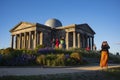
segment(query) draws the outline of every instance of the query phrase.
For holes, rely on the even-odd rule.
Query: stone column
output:
[[[89,36],[89,47],[91,51],[91,38]]]
[[[85,49],[88,45],[89,40],[88,42],[88,36],[86,34],[85,36]]]
[[[29,33],[29,39],[28,48],[31,49],[31,36],[32,36],[30,31]]]
[[[24,37],[25,36],[21,35],[22,38],[21,45],[22,43],[21,48],[22,50],[24,47]]]
[[[43,32],[40,32],[40,45],[43,45]]]
[[[40,43],[40,32],[37,32],[37,45],[41,44]]]
[[[87,41],[88,43],[87,37],[84,33],[83,38],[83,45],[85,49],[87,46]]]
[[[11,35],[11,40],[12,38],[11,43],[11,48],[14,48],[14,35]]]
[[[85,35],[82,35],[82,43],[83,43],[82,47],[85,48]]]
[[[26,34],[26,49],[29,49],[29,34]]]
[[[17,45],[16,49],[19,49],[19,35],[17,33],[16,37],[17,35],[17,41],[16,39],[17,43],[16,41]]]
[[[92,37],[92,49],[93,51],[94,41],[94,37]]]
[[[15,49],[17,49],[18,45],[18,42],[17,44],[18,40],[17,37],[18,39],[17,35],[15,35],[16,37],[15,45]]]
[[[81,46],[79,47],[83,48],[83,34],[80,34],[80,40]]]
[[[78,46],[79,49],[81,44],[80,43],[80,33],[77,33],[77,37],[78,41],[77,39],[78,43],[77,42]]]
[[[38,30],[36,33],[36,47],[39,43],[39,36],[38,32],[39,34]]]
[[[20,35],[18,33],[17,38],[17,49],[20,49]]]
[[[89,47],[89,37],[87,36],[86,38],[87,42],[86,43],[86,47]]]
[[[66,40],[65,38],[66,42],[65,40],[66,44],[66,49],[70,48],[69,47],[69,32],[66,32]]]
[[[37,33],[38,32],[34,31],[34,48],[36,48],[37,40]]]
[[[40,45],[40,33],[42,32],[39,32],[38,35],[38,45]]]
[[[74,30],[73,35],[73,48],[76,48],[76,32]]]
[[[19,36],[20,34],[19,39],[20,39],[19,42],[19,49],[23,48],[22,47],[22,34],[20,32]]]

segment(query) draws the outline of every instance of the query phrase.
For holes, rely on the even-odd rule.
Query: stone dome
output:
[[[45,22],[45,25],[50,27],[54,27],[53,28],[62,26],[62,24],[58,19],[52,18],[54,19],[50,19]]]

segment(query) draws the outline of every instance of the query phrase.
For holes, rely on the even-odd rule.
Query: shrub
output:
[[[50,66],[62,66],[69,65],[67,66],[74,65],[78,65],[82,63],[82,58],[80,53],[83,53],[79,51],[81,50],[80,49],[68,50],[55,49],[46,47],[47,48],[40,48],[38,51],[38,53],[35,52],[35,50],[28,50],[22,49],[24,50],[16,50],[6,49],[8,50],[10,54],[2,54],[2,56],[0,58],[1,62],[0,65],[8,65],[12,66],[21,65],[38,65],[38,64],[42,66],[42,65],[45,66],[43,65],[47,66],[45,65]]]
[[[52,54],[47,54],[46,57],[46,65],[49,66],[55,66],[56,65],[55,62],[56,57],[57,59],[56,55]]]
[[[70,59],[70,61],[72,64],[73,65],[78,65],[82,63],[82,59],[81,55],[77,52],[73,52],[70,56],[71,61]]]
[[[47,63],[45,62],[46,56],[42,54],[42,55],[37,56],[36,58],[36,62],[41,65],[45,65]]]
[[[77,60],[80,60],[81,58],[80,54],[76,52],[75,52],[71,54],[70,57]]]
[[[62,54],[58,54],[56,55],[57,57],[55,61],[56,61],[56,65],[59,66],[64,66],[65,64],[65,56],[63,52]]]
[[[2,50],[3,55],[4,54],[8,54],[12,52],[13,50],[14,52],[14,49],[10,47],[7,48]]]

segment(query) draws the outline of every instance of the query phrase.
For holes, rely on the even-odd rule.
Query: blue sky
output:
[[[95,32],[96,32],[95,37],[95,43],[97,47],[98,50],[101,49],[101,45],[102,41],[106,40],[109,44],[111,48],[110,47],[110,52],[114,53],[119,52],[120,54],[120,0],[0,0],[0,42],[0,49],[3,48],[9,47],[11,42],[11,38],[9,30],[11,29],[17,24],[21,21],[44,24],[46,20],[50,19],[51,18],[56,18],[60,20],[64,26],[66,25],[73,24],[77,24],[88,23]]]

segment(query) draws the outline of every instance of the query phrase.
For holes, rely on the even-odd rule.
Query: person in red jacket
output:
[[[55,48],[59,48],[59,41],[57,37],[55,44]]]
[[[88,47],[87,45],[86,50],[89,51],[90,49],[89,45]]]

